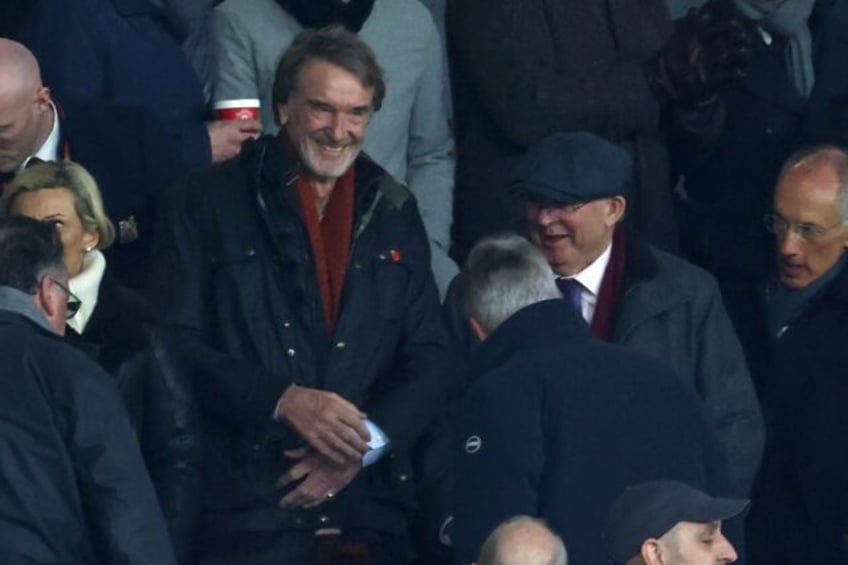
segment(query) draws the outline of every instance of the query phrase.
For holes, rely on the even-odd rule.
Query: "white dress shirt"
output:
[[[35,157],[44,161],[57,161],[60,138],[60,127],[58,117],[58,112],[56,107],[52,101],[49,101],[53,114],[53,124],[50,133],[44,142],[35,153],[24,160],[18,170],[18,172],[24,169],[31,159]]]
[[[597,299],[606,270],[610,260],[611,254],[612,243],[610,243],[602,254],[582,271],[571,277],[564,277],[564,278],[576,280],[582,286],[581,293],[581,313],[584,319],[590,325],[593,319],[597,303]]]

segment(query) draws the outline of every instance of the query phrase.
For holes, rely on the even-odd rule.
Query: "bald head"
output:
[[[39,65],[33,54],[20,43],[0,37],[0,95],[13,93],[32,92],[42,86]]]
[[[561,539],[548,528],[543,521],[528,517],[516,517],[505,522],[493,531],[484,543],[478,561],[478,565],[567,565],[567,556],[565,547]]]
[[[824,190],[835,190],[841,218],[844,224],[848,225],[848,152],[841,147],[829,145],[822,145],[801,149],[787,159],[780,172],[777,190],[782,189],[780,181],[789,176],[809,178],[822,173],[823,169],[833,176],[834,182]]]
[[[21,44],[7,39],[0,38],[0,173],[9,173],[17,170],[27,158],[35,153],[48,137],[53,125],[53,116],[49,91],[42,83],[38,64],[32,53]]]

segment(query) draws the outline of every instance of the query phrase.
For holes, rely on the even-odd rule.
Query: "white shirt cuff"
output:
[[[364,423],[370,434],[371,438],[367,445],[370,447],[370,450],[363,455],[362,463],[363,467],[367,467],[375,463],[382,458],[385,453],[388,449],[390,441],[387,435],[370,419],[366,419]]]

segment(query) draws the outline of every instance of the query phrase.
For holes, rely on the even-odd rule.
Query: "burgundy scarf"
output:
[[[352,237],[354,209],[354,196],[355,174],[354,167],[350,167],[342,177],[338,178],[325,207],[323,218],[319,219],[314,193],[302,168],[298,171],[296,185],[302,216],[306,226],[313,254],[316,276],[320,291],[323,311],[329,335],[333,335],[340,310],[343,289]],[[296,153],[286,135],[281,135],[283,148],[290,155],[296,158]]]
[[[591,330],[594,336],[605,341],[611,341],[613,330],[613,319],[623,288],[626,252],[626,240],[624,230],[619,224],[614,231],[610,260],[603,277],[591,326]]]

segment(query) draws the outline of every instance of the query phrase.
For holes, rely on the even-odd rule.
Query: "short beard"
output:
[[[301,148],[300,153],[300,160],[302,166],[312,178],[321,182],[326,182],[338,179],[348,171],[355,161],[361,150],[359,149],[352,151],[351,155],[346,160],[335,167],[329,169],[317,170],[313,163],[321,161],[314,156],[309,144],[305,142]]]

